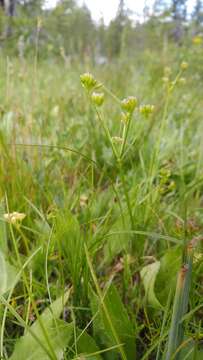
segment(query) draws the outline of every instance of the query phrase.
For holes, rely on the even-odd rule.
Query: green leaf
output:
[[[129,248],[131,236],[127,231],[130,227],[130,220],[128,216],[125,216],[125,227],[122,220],[122,217],[120,216],[113,225],[109,231],[111,235],[107,238],[107,242],[104,248],[104,262],[106,263],[110,263],[119,253],[123,251],[127,251]]]
[[[0,251],[0,295],[2,295],[12,288],[12,287],[14,284],[17,273],[16,269],[7,261],[5,256],[3,252]]]
[[[154,288],[155,284],[155,281],[160,268],[160,261],[157,261],[153,263],[145,266],[140,272],[141,278],[143,282],[144,287],[147,301],[149,304],[150,305],[155,308],[158,309],[162,308],[162,307],[159,301],[156,296]]]
[[[67,346],[71,338],[73,331],[73,324],[71,323],[69,324],[59,319],[61,313],[67,300],[68,300],[69,292],[65,294],[64,299],[61,297],[54,302],[47,308],[45,310],[30,328],[31,332],[27,331],[25,335],[20,338],[16,343],[13,353],[9,360],[39,360],[62,359],[63,357],[64,348]],[[35,337],[33,337],[32,332],[40,341],[39,343]],[[46,337],[42,328],[42,324],[46,332]],[[46,352],[44,348],[47,348]],[[50,352],[49,356],[47,352]],[[43,344],[43,347],[40,345]]]
[[[127,359],[131,360],[136,358],[136,353],[135,332],[131,321],[128,316],[126,309],[123,304],[120,297],[118,292],[115,286],[111,285],[108,290],[105,296],[104,302],[109,314],[114,328],[121,344],[124,344],[123,348],[126,355]],[[96,314],[93,324],[95,336],[99,339],[102,344],[108,347],[115,345],[115,339],[113,335],[101,303],[98,297],[93,290],[90,290],[90,298],[92,311],[94,316]]]
[[[181,246],[174,246],[174,247],[166,251],[164,255],[160,260],[146,266],[141,270],[141,276],[145,290],[147,301],[153,308],[159,309],[166,304],[170,289],[175,291],[176,283],[177,273],[181,265]]]
[[[84,243],[83,238],[80,231],[80,227],[76,217],[73,216],[70,211],[66,210],[59,212],[59,213],[56,219],[56,232],[55,237],[60,244],[62,250],[65,257],[67,261],[67,266],[71,274],[73,283],[75,288],[77,288],[80,281],[80,276],[82,268],[83,263],[85,258],[84,253]]]
[[[160,260],[160,268],[156,278],[155,287],[155,291],[157,295],[158,300],[160,301],[162,305],[165,305],[167,301],[169,293],[170,290],[175,291],[176,286],[177,274],[180,268],[181,264],[181,257],[182,251],[180,246],[175,246],[168,250],[167,250],[163,257]]]
[[[78,328],[76,332],[77,338],[76,344],[77,348],[77,351],[78,355],[83,355],[85,359],[86,360],[101,360],[102,358],[99,354],[88,356],[89,355],[99,352],[99,349],[94,339],[85,331],[83,333],[83,331],[79,329]]]

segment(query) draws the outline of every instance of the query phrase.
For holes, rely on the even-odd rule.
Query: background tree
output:
[[[196,0],[196,1],[193,13],[192,14],[192,18],[197,29],[198,31],[200,27],[203,26],[203,1],[201,0]]]
[[[174,38],[177,43],[181,43],[180,42],[183,36],[184,28],[184,22],[186,21],[187,15],[187,0],[172,0],[171,13],[174,24],[173,34]]]
[[[42,12],[43,6],[45,4],[45,0],[18,0],[18,4],[20,4],[23,9],[25,15],[32,16],[32,17],[37,16]]]
[[[165,0],[156,0],[154,1],[153,10],[153,14],[158,17],[160,17],[161,15],[161,17],[169,15],[170,11],[170,9],[171,5],[169,1]]]
[[[3,10],[7,18],[6,19],[5,24],[3,28],[3,37],[8,37],[10,34],[11,36],[12,28],[12,17],[14,16],[15,12],[15,11],[17,0],[1,0],[0,3],[1,7]]]
[[[122,34],[126,24],[128,21],[128,14],[125,8],[125,5],[124,0],[120,0],[119,3],[116,18],[110,22],[107,33],[107,50],[109,58],[111,58],[120,54],[121,50],[122,38]]]

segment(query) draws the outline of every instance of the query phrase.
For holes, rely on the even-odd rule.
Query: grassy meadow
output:
[[[202,47],[193,44],[189,47],[170,47],[163,50],[145,51],[130,59],[123,57],[110,63],[99,65],[92,64],[90,58],[84,63],[75,60],[70,64],[62,58],[44,60],[36,55],[31,59],[1,56],[0,63],[0,248],[0,359],[21,360],[75,359],[138,360],[200,360],[203,356],[202,344],[203,334],[202,322],[203,314],[202,240],[203,218],[203,86]]]

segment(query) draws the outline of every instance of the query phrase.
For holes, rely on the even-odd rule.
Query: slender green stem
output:
[[[104,300],[103,297],[101,290],[98,283],[96,275],[94,271],[93,267],[88,250],[86,244],[85,246],[85,250],[87,261],[90,271],[93,281],[97,291],[97,293],[101,302],[101,304],[103,308],[104,313],[111,329],[112,334],[115,340],[117,345],[118,345],[121,357],[123,360],[127,360],[125,353],[122,346],[115,328],[113,324],[108,310]]]
[[[128,210],[130,218],[132,229],[134,229],[134,221],[133,214],[129,197],[128,190],[126,186],[126,184],[125,177],[123,172],[122,163],[120,159],[119,159],[118,163],[120,176],[124,193]]]
[[[132,118],[132,115],[130,115],[127,122],[127,127],[125,123],[124,125],[124,136],[122,145],[120,154],[120,158],[122,159],[125,149],[127,140],[130,127]]]
[[[106,89],[105,85],[102,84],[102,88],[103,88],[105,92],[113,98],[117,104],[121,105],[121,102],[119,98],[112,92],[107,88]]]
[[[103,128],[109,142],[111,146],[113,152],[116,159],[116,160],[118,159],[118,155],[115,147],[113,143],[112,138],[111,136],[108,128],[103,120],[103,119],[100,113],[96,107],[95,106],[95,110],[97,114],[99,120]]]

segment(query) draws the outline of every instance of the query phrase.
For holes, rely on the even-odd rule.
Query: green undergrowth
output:
[[[0,77],[0,307],[0,354],[2,359],[39,359],[100,359],[202,360],[202,294],[203,164],[202,80],[203,74],[200,64],[202,56],[201,50],[171,49],[169,54],[144,53],[135,60],[122,59],[114,63],[98,66],[77,63],[66,65],[60,61],[37,61],[1,58]]]

